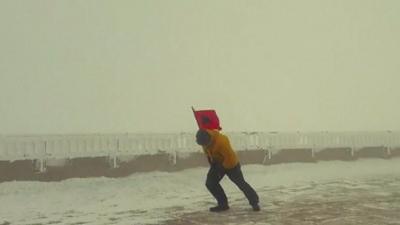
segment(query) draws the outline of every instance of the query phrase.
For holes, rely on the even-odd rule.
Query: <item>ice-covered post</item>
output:
[[[267,149],[266,152],[266,153],[263,160],[263,164],[265,164],[267,160],[267,157],[269,161],[271,158],[271,150]]]
[[[270,146],[266,147],[266,151],[267,151],[265,155],[263,160],[263,164],[265,164],[267,160],[268,157],[268,160],[271,160],[272,156],[272,147],[273,149],[272,145],[268,145]]]
[[[113,169],[118,168],[117,159],[117,155],[119,151],[120,141],[119,137],[117,137],[116,142],[116,146],[114,151],[113,152],[113,168],[115,168]]]
[[[386,137],[387,142],[385,144],[387,147],[386,146],[387,154],[390,158],[391,154],[391,148],[393,145],[391,142],[393,134],[391,131],[387,131],[388,135],[387,133],[387,139]]]
[[[40,161],[40,166],[39,170],[41,174],[42,173],[46,171],[45,164],[45,160],[47,153],[46,154],[47,148],[47,141],[44,141],[43,146],[43,154],[41,154]]]
[[[173,151],[173,152],[170,156],[170,160],[172,164],[172,165],[176,165],[177,163],[177,153],[178,155],[177,151]]]

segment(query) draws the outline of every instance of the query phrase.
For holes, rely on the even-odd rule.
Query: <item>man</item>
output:
[[[217,201],[218,205],[210,208],[210,212],[218,212],[228,210],[229,206],[227,198],[223,189],[219,183],[225,174],[229,177],[231,181],[235,183],[244,194],[255,212],[260,210],[259,203],[259,197],[255,191],[244,179],[239,161],[237,155],[233,150],[227,137],[216,130],[208,130],[200,129],[196,134],[196,143],[202,146],[210,164],[210,168],[207,175],[206,184],[207,189],[208,189]]]

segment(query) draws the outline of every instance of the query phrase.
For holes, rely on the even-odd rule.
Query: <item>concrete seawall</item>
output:
[[[0,182],[13,181],[58,181],[71,178],[75,178],[98,177],[102,176],[109,177],[124,177],[139,172],[162,171],[172,172],[195,167],[207,167],[208,163],[203,153],[199,152],[179,154],[160,153],[155,154],[141,155],[137,156],[127,155],[114,158],[106,157],[86,157],[67,159],[48,159],[45,163],[45,169],[40,168],[41,162],[37,160],[0,161]],[[272,152],[268,150],[257,149],[253,150],[237,151],[241,164],[256,164],[269,165],[281,163],[303,162],[312,163],[324,160],[341,160],[350,161],[362,158],[376,158],[389,159],[393,157],[400,157],[400,148],[390,149],[383,147],[365,147],[357,150],[353,150],[349,147],[341,148],[329,148],[320,150],[316,153],[310,148],[290,148]]]

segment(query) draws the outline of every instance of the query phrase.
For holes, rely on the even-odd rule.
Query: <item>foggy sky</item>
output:
[[[400,130],[400,42],[400,1],[353,0],[251,1],[212,0],[206,1],[147,1],[67,0],[63,1],[43,0],[39,1],[1,0],[0,8],[0,134],[148,132],[167,132],[196,131],[196,125],[190,107],[201,109],[212,108],[217,110],[223,129],[227,131],[303,131]]]

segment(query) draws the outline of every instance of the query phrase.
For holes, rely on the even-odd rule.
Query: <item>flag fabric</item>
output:
[[[222,129],[220,126],[219,119],[217,115],[215,110],[199,110],[197,111],[193,109],[194,115],[200,129],[215,129],[220,130]]]

